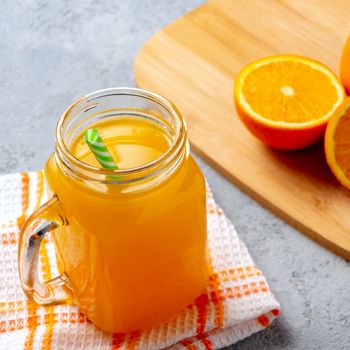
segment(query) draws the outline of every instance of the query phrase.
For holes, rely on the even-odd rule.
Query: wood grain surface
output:
[[[212,0],[176,21],[152,37],[139,52],[135,64],[136,81],[139,86],[159,93],[175,103],[187,121],[192,149],[224,175],[265,206],[315,240],[345,258],[350,260],[350,193],[339,185],[329,170],[325,162],[322,142],[303,151],[285,152],[271,150],[255,139],[244,127],[236,115],[232,96],[235,77],[242,67],[251,61],[269,55],[288,53],[308,56],[326,64],[338,74],[340,56],[343,43],[350,32],[350,0],[310,0],[306,1],[286,0]]]

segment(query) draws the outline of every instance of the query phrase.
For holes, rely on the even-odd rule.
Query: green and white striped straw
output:
[[[108,150],[99,134],[97,129],[89,129],[84,132],[84,138],[88,146],[94,155],[96,159],[103,168],[113,170],[119,169],[118,165],[115,162]]]

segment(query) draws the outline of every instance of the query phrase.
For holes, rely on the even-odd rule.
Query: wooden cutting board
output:
[[[223,174],[265,206],[315,240],[345,258],[350,260],[350,193],[339,185],[326,165],[321,143],[305,150],[290,152],[275,151],[266,147],[249,134],[236,115],[232,98],[234,77],[246,63],[264,56],[285,53],[299,54],[314,58],[326,64],[337,73],[342,46],[350,30],[350,0],[310,0],[306,1],[286,0],[211,0],[159,32],[148,41],[138,54],[135,65],[136,81],[140,87],[155,91],[173,101],[178,107],[187,121],[192,149]]]

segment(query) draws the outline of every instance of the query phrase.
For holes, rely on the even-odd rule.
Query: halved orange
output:
[[[350,94],[350,36],[349,36],[344,46],[341,59],[340,68],[340,73],[342,82],[347,94]]]
[[[327,162],[336,177],[346,188],[350,189],[350,96],[344,102],[337,110],[329,122],[327,126],[325,137],[325,150]]]
[[[237,112],[243,122],[252,133],[263,142],[274,148],[290,150],[304,148],[314,143],[323,137],[327,123],[339,105],[343,102],[345,95],[344,90],[339,80],[332,71],[322,64],[309,58],[292,55],[281,55],[264,58],[253,62],[244,67],[237,77],[235,83],[234,96]]]

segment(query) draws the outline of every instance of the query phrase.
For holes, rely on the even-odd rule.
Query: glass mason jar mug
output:
[[[28,298],[38,305],[51,305],[73,300],[93,323],[104,330],[112,332],[123,332],[146,329],[165,321],[186,306],[205,290],[207,282],[206,229],[206,199],[204,178],[198,166],[189,153],[186,127],[180,114],[174,105],[160,96],[140,89],[126,88],[112,88],[90,94],[72,104],[59,120],[56,133],[56,150],[46,164],[45,175],[52,198],[30,217],[22,230],[19,246],[19,269],[22,286]],[[92,127],[97,128],[119,166],[118,171],[100,168],[83,140],[84,131]],[[52,232],[60,276],[44,282],[39,279],[37,270],[40,243],[47,232]]]

